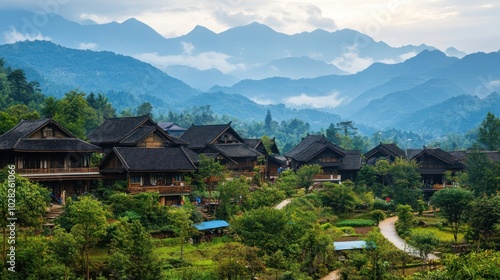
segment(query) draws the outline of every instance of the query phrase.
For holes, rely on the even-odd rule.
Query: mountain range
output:
[[[478,125],[489,111],[500,116],[499,95],[495,93],[500,85],[500,52],[465,54],[451,47],[445,53],[427,45],[392,47],[353,30],[341,30],[330,32],[319,30],[290,35],[277,32],[262,24],[254,23],[215,33],[199,25],[186,35],[174,38],[165,38],[148,26],[134,19],[119,23],[97,24],[92,22],[76,23],[54,14],[47,14],[45,24],[34,25],[33,13],[22,11],[0,11],[0,57],[4,57],[8,65],[25,70],[29,79],[40,82],[43,93],[60,97],[71,89],[105,93],[116,108],[134,107],[147,101],[153,104],[156,113],[208,105],[217,113],[230,115],[249,121],[262,121],[268,109],[278,122],[296,117],[310,123],[312,129],[317,130],[342,120],[353,120],[366,134],[380,129],[395,128],[439,135],[450,133],[462,133]],[[15,42],[21,39],[31,41]]]

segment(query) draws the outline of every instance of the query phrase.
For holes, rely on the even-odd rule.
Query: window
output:
[[[55,137],[55,131],[50,127],[45,127],[42,131],[42,138],[51,138]]]
[[[130,180],[131,184],[141,184],[142,179],[140,175],[131,175]]]

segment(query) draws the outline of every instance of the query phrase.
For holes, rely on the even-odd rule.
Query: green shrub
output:
[[[355,232],[354,228],[345,226],[346,227],[340,227],[338,228],[342,233],[346,235],[350,235],[355,234]]]
[[[352,227],[361,227],[372,226],[376,223],[372,220],[370,219],[347,219],[349,220],[344,220],[340,221],[335,224],[338,227],[343,227],[347,226]]]

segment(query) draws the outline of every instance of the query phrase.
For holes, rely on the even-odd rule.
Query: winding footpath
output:
[[[405,242],[402,238],[397,235],[395,228],[395,223],[399,217],[395,216],[384,220],[379,223],[379,228],[382,235],[389,241],[395,245],[399,249],[405,252],[410,255],[419,257],[418,250],[412,247]],[[427,260],[436,260],[440,258],[433,254],[427,254]]]

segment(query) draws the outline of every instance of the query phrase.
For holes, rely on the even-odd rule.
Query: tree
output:
[[[423,261],[426,261],[428,254],[432,252],[439,244],[440,240],[437,238],[431,233],[423,233],[419,234],[412,234],[408,240],[409,244],[419,251],[419,255]]]
[[[325,206],[331,207],[336,214],[343,214],[353,212],[355,208],[360,202],[360,200],[354,191],[351,183],[346,184],[324,183],[324,190],[319,193],[319,196]]]
[[[305,192],[308,193],[309,191],[310,186],[312,186],[314,179],[315,176],[321,172],[321,166],[317,165],[303,165],[296,172],[298,180],[298,187],[301,188],[305,188]]]
[[[63,99],[58,103],[58,107],[53,119],[78,137],[83,138],[93,129],[98,126],[98,117],[94,109],[88,105],[87,101],[85,98],[85,93],[76,91],[71,91],[66,93]]]
[[[73,267],[77,261],[77,257],[78,249],[76,240],[74,236],[70,233],[66,232],[66,230],[60,227],[55,227],[52,240],[50,242],[50,247],[56,260],[64,266],[64,280],[68,279],[68,273],[67,269]]]
[[[114,279],[156,279],[161,272],[160,263],[158,258],[154,251],[154,244],[152,238],[138,220],[129,221],[123,218],[116,226],[111,243],[110,267],[112,268],[112,275]]]
[[[500,118],[496,117],[493,113],[489,112],[488,113],[485,120],[484,119],[479,128],[478,135],[478,142],[485,146],[487,150],[495,151],[500,150]]]
[[[27,227],[33,229],[40,229],[43,222],[43,216],[46,212],[46,207],[49,200],[49,191],[44,187],[16,174],[14,165],[8,165],[0,174],[0,197],[3,197],[0,201],[0,224],[3,230],[3,241],[2,260],[5,260],[7,237],[6,227],[9,222],[8,218],[14,217],[18,220],[15,220],[16,227]],[[13,199],[15,199],[15,210],[13,213],[9,208],[9,202],[12,206]]]
[[[246,200],[248,193],[248,184],[246,180],[242,178],[220,183],[218,187],[220,202],[218,207],[216,210],[216,216],[220,219],[229,220],[232,216],[236,214],[242,210],[242,203]]]
[[[185,206],[180,208],[170,210],[171,219],[175,227],[174,231],[176,235],[180,237],[179,241],[180,243],[180,260],[183,260],[183,255],[184,245],[186,240],[190,233],[190,229],[192,231],[195,229],[191,226],[194,222],[190,220],[191,212]]]
[[[138,116],[151,115],[153,108],[153,107],[149,102],[145,102],[143,103],[137,107],[136,115]]]
[[[264,125],[265,130],[269,132],[268,133],[272,131],[272,122],[273,122],[270,110],[268,108],[266,115]]]
[[[489,196],[494,195],[500,190],[500,177],[496,174],[499,174],[500,170],[500,163],[496,163],[489,160],[486,154],[482,152],[478,151],[473,151],[468,154],[467,159],[467,172],[468,182],[476,197],[481,197],[479,196],[485,195]]]
[[[264,207],[253,209],[246,212],[243,215],[234,217],[231,225],[233,230],[241,239],[243,244],[253,247],[257,247],[263,250],[267,255],[271,255],[279,249],[286,255],[290,254],[291,244],[299,244],[299,240],[301,236],[295,234],[301,231],[295,230],[299,224],[293,222],[290,215],[284,211],[272,208]]]
[[[420,166],[415,160],[410,160],[401,158],[397,158],[392,165],[390,165],[389,171],[391,188],[389,190],[390,197],[400,204],[408,204],[415,208],[417,207],[417,201],[421,195],[420,189],[422,185],[421,176],[419,172]]]
[[[255,279],[256,274],[265,270],[264,262],[258,257],[258,249],[253,247],[248,247],[238,243],[226,243],[214,257],[213,259],[217,264],[217,269],[220,279],[236,280],[241,276],[249,275],[249,279]]]
[[[469,224],[472,230],[477,231],[477,247],[478,251],[479,251],[482,238],[487,242],[489,238],[497,232],[497,227],[500,223],[500,196],[495,196],[493,197],[481,197],[477,198],[472,202],[470,206],[469,217]]]
[[[400,236],[408,236],[410,233],[410,229],[412,225],[413,219],[412,209],[410,205],[401,205],[401,204],[396,207],[397,217],[398,215],[398,220],[395,227],[397,232]]]
[[[253,209],[261,207],[271,207],[275,205],[284,200],[286,196],[285,192],[276,187],[265,185],[257,189],[249,194],[247,201],[244,203],[247,209]]]
[[[380,221],[384,220],[386,217],[386,213],[381,210],[374,210],[370,212],[370,214],[371,218],[375,221],[376,225],[378,225]]]
[[[97,244],[106,233],[107,223],[106,217],[107,213],[106,212],[98,201],[89,196],[84,196],[79,200],[71,204],[70,209],[72,214],[71,221],[73,225],[71,232],[75,237],[77,243],[81,246],[81,250],[84,257],[84,266],[86,273],[86,278],[90,280],[90,263],[89,252],[91,248]]]
[[[344,136],[346,137],[355,133],[356,132],[350,132],[350,130],[352,130],[354,131],[358,129],[354,127],[354,122],[352,121],[344,121],[342,122],[337,123],[337,127],[338,127],[344,132]]]
[[[469,208],[471,202],[473,198],[473,194],[469,191],[461,188],[445,188],[437,192],[431,197],[430,204],[439,208],[440,213],[445,217],[450,224],[453,234],[455,243],[457,243],[458,233],[459,228],[463,221],[463,217],[466,212]]]
[[[333,123],[330,123],[329,127],[326,130],[326,136],[327,140],[334,144],[339,145],[341,144],[341,138],[339,133],[340,129],[336,127]]]

